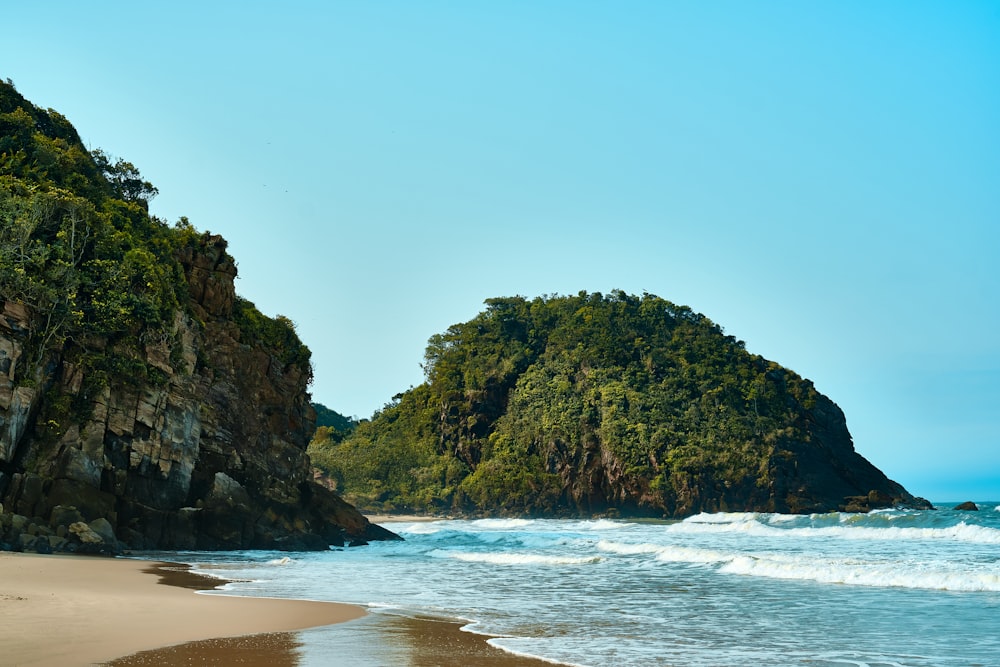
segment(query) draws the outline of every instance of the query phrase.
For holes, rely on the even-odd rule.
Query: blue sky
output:
[[[289,316],[314,354],[314,399],[350,416],[367,417],[398,392],[423,381],[419,365],[428,336],[476,315],[486,297],[600,291],[649,292],[702,312],[758,353],[806,376],[844,409],[857,450],[912,492],[935,500],[1000,499],[1000,14],[997,2],[310,2],[53,2],[5,6],[0,69],[30,101],[66,114],[88,144],[132,161],[160,190],[151,212],[172,222],[185,214],[197,228],[225,235],[239,264],[238,291],[268,314]]]

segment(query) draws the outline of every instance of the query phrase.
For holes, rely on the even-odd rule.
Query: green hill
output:
[[[617,291],[610,294],[490,299],[483,313],[430,339],[425,356],[426,381],[398,397],[342,441],[314,440],[310,450],[341,493],[363,508],[378,511],[412,511],[549,516],[609,514],[678,517],[702,511],[735,510],[806,512],[842,509],[861,510],[901,503],[924,505],[855,452],[841,409],[793,371],[753,354],[706,317],[653,295],[633,296]]]

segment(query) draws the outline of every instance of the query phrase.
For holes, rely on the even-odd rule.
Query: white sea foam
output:
[[[212,595],[213,594],[227,593],[231,591],[239,591],[243,592],[257,589],[263,584],[267,584],[268,579],[242,579],[237,581],[226,581],[212,589],[201,590],[195,592]]]
[[[740,523],[756,519],[763,515],[753,512],[737,512],[729,513],[725,512],[719,513],[702,513],[689,517],[683,521],[684,524],[727,524]]]
[[[633,524],[605,519],[598,519],[594,520],[581,522],[580,527],[585,530],[597,531],[614,530],[620,529],[627,526],[635,525]]]
[[[486,640],[486,643],[517,657],[528,658],[551,664],[560,665],[567,667],[587,667],[579,663],[565,662],[551,659],[526,651],[512,648],[511,644],[522,642],[526,643],[530,643],[534,640],[514,637],[493,637]]]
[[[431,535],[445,530],[445,526],[440,522],[416,522],[411,524],[402,524],[393,526],[394,531],[416,535]]]
[[[659,551],[656,556],[657,560],[663,562],[706,563],[710,563],[723,562],[731,560],[732,556],[716,550],[696,548],[680,546],[670,546]]]
[[[646,543],[630,544],[605,540],[601,540],[596,545],[598,549],[604,552],[621,555],[643,555],[650,554],[655,556],[656,560],[663,562],[701,563],[725,562],[734,556],[715,550],[683,546]]]
[[[190,572],[210,578],[216,579],[229,582],[233,579],[232,575],[227,573],[223,570],[214,568],[203,568],[193,567]]]
[[[842,584],[875,587],[890,587],[971,592],[985,591],[1000,592],[1000,571],[977,571],[947,570],[942,563],[934,567],[911,567],[889,562],[873,563],[865,560],[833,559],[768,554],[764,555],[736,555],[719,568],[720,572],[742,575],[782,579],[806,580],[830,584]]]
[[[283,566],[293,562],[293,560],[289,557],[281,557],[283,558],[274,559],[267,561],[265,565],[278,566]]]
[[[508,530],[529,527],[534,521],[526,519],[481,519],[471,522],[474,527],[490,530]]]
[[[575,565],[596,563],[603,560],[598,556],[577,557],[505,552],[506,553],[456,552],[442,552],[443,556],[457,560],[468,562],[476,562],[500,565]]]
[[[602,551],[623,555],[632,555],[656,553],[664,549],[664,545],[649,543],[630,544],[617,542],[606,540],[600,540],[597,544],[597,548]]]
[[[404,608],[399,604],[374,601],[369,601],[364,603],[365,607],[372,611],[379,612],[393,612]]]
[[[671,563],[716,564],[719,572],[748,576],[815,581],[820,583],[972,592],[981,591],[1000,592],[1000,566],[994,565],[986,569],[979,566],[974,570],[941,562],[924,563],[919,566],[903,565],[895,561],[873,561],[869,559],[826,558],[809,555],[770,553],[745,553],[684,546],[649,543],[630,544],[603,540],[597,543],[598,549],[606,553],[628,556],[633,555],[652,555],[658,562]]]
[[[667,527],[668,532],[683,534],[698,534],[723,532],[744,533],[766,537],[823,538],[861,540],[946,540],[969,543],[988,544],[1000,544],[1000,529],[968,524],[964,521],[954,526],[938,527],[870,527],[854,525],[806,527],[780,527],[759,522],[757,515],[742,515],[728,514],[711,521],[701,520],[701,515]]]
[[[505,529],[510,520],[481,523],[451,519],[413,528],[435,534],[406,533],[406,542],[388,542],[340,553],[298,555],[284,568],[268,563],[286,553],[191,554],[226,577],[242,580],[227,586],[227,594],[327,599],[366,604],[377,614],[456,618],[465,630],[497,636],[489,642],[506,650],[579,664],[642,667],[655,664],[683,664],[692,667],[784,667],[788,665],[946,667],[999,664],[995,613],[1000,594],[1000,547],[990,541],[1000,529],[1000,514],[985,501],[980,513],[892,511],[875,515],[814,515],[738,514],[705,516],[682,524],[539,520]],[[330,664],[311,651],[304,639],[303,664]],[[936,536],[922,541],[907,540],[923,531]],[[316,633],[314,641],[344,641]],[[734,620],[734,610],[746,610],[747,617]],[[838,619],[817,627],[816,618]],[[859,607],[878,612],[859,615]],[[370,628],[357,626],[364,637]]]

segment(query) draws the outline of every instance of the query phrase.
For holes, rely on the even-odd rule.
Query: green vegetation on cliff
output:
[[[855,454],[840,411],[807,381],[788,369],[753,354],[706,317],[653,295],[633,296],[617,290],[611,294],[490,299],[481,315],[431,338],[425,353],[426,382],[404,393],[341,441],[316,439],[311,446],[312,455],[347,498],[362,507],[380,511],[495,512],[542,515],[613,513],[674,517],[704,510],[768,509],[774,511],[804,511],[831,504],[826,493],[842,503],[849,493],[869,493],[868,463]],[[831,485],[797,479],[796,462],[813,460],[798,450],[821,439],[844,460],[845,467],[864,469],[862,479]]]
[[[7,83],[0,82],[0,549],[116,552],[122,548],[157,549],[313,548],[390,537],[327,489],[315,483],[306,450],[316,414],[309,404],[310,354],[287,317],[265,317],[252,303],[235,294],[236,265],[222,236],[198,232],[183,218],[173,226],[149,214],[148,202],[157,192],[130,163],[84,147],[72,126],[58,112],[36,108]]]
[[[35,381],[47,354],[63,349],[69,340],[76,344],[76,363],[83,364],[90,379],[144,380],[157,371],[144,360],[142,346],[164,344],[175,351],[174,318],[178,309],[189,311],[190,297],[182,259],[207,244],[219,242],[208,233],[200,234],[183,218],[173,226],[148,213],[148,201],[158,193],[130,162],[86,149],[72,125],[56,111],[39,109],[23,98],[10,83],[0,82],[0,301],[25,305],[38,321],[26,342],[25,381]],[[284,362],[309,366],[309,351],[298,339],[289,319],[265,317],[249,302],[239,298],[234,316],[247,342],[261,341],[278,352]]]

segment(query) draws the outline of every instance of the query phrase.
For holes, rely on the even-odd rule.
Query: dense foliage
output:
[[[317,414],[316,421],[316,427],[324,427],[331,428],[346,434],[354,430],[357,424],[354,419],[341,414],[334,410],[320,403],[311,403]]]
[[[756,489],[767,498],[772,460],[782,456],[783,443],[809,438],[803,426],[817,395],[810,381],[745,350],[744,345],[702,315],[649,294],[638,297],[616,291],[611,294],[490,299],[481,315],[431,338],[425,354],[426,382],[404,393],[339,442],[313,442],[324,469],[348,498],[366,509],[385,511],[503,512],[525,514],[588,514],[601,512],[662,515],[684,514],[706,497],[722,508],[732,489]]]
[[[357,426],[357,422],[319,403],[312,403],[313,408],[316,412],[316,430],[308,450],[315,466],[323,470],[331,468],[335,465],[334,461],[330,458],[332,446],[338,444],[351,434]]]
[[[158,192],[129,161],[112,158],[100,150],[87,151],[72,125],[58,112],[38,108],[23,98],[10,82],[0,82],[0,301],[26,306],[32,318],[17,376],[25,383],[37,382],[49,373],[45,363],[52,352],[61,352],[81,368],[90,386],[78,396],[86,404],[91,390],[104,383],[155,379],[160,371],[148,363],[144,348],[153,345],[177,351],[175,319],[179,312],[191,315],[188,283],[180,257],[185,250],[207,241],[209,234],[199,234],[183,217],[175,226],[148,214],[148,202]],[[309,351],[297,338],[290,320],[265,318],[248,301],[238,300],[235,316],[244,343],[262,343],[286,363],[299,363],[308,369]]]

